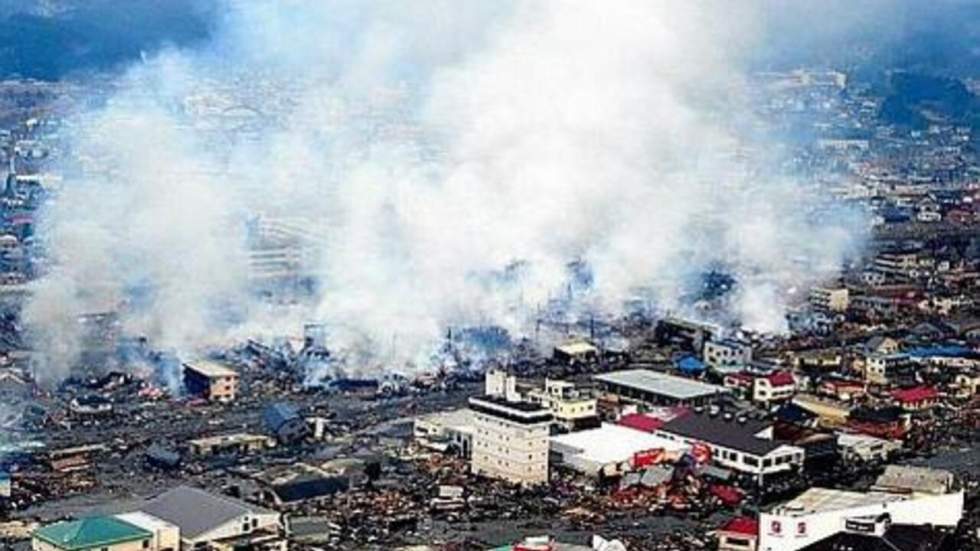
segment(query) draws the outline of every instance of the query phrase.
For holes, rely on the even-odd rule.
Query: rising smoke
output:
[[[780,332],[792,289],[832,275],[861,239],[850,217],[828,208],[815,220],[811,190],[783,171],[747,105],[742,63],[760,29],[751,9],[714,3],[478,2],[443,0],[407,2],[229,1],[207,48],[165,50],[128,69],[104,105],[72,119],[71,148],[84,176],[71,179],[44,216],[43,233],[54,267],[24,313],[48,359],[44,373],[51,380],[65,375],[78,351],[75,321],[81,313],[118,309],[125,329],[183,353],[253,332],[294,332],[311,318],[326,323],[333,348],[353,350],[364,368],[423,363],[449,326],[493,323],[525,335],[537,312],[569,287],[569,262],[588,266],[592,284],[576,298],[581,311],[619,313],[623,302],[641,295],[662,309],[684,310],[684,290],[707,270],[722,264],[738,281],[729,314],[751,328]],[[247,227],[256,215],[303,220],[314,247],[318,295],[313,305],[274,306],[250,290]]]

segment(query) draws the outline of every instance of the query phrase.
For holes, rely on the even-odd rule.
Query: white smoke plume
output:
[[[25,315],[43,342],[57,345],[48,374],[61,376],[75,351],[67,334],[76,316],[109,303],[121,309],[127,330],[148,335],[158,345],[187,352],[239,334],[297,328],[311,319],[327,323],[332,346],[368,351],[363,368],[424,361],[449,326],[492,322],[523,334],[537,309],[564,292],[570,261],[584,261],[595,275],[586,307],[614,313],[641,288],[664,308],[682,308],[684,289],[707,267],[721,263],[740,280],[731,315],[757,330],[782,330],[788,290],[831,275],[861,239],[846,216],[811,218],[812,191],[774,168],[765,142],[741,129],[757,126],[746,100],[742,56],[754,47],[760,22],[751,9],[715,3],[595,2],[330,1],[228,2],[212,43],[205,49],[164,51],[127,70],[107,104],[74,120],[72,149],[86,176],[67,181],[41,229],[56,269],[41,283]],[[316,250],[319,298],[312,307],[273,308],[250,293],[246,226],[255,214],[304,220]]]

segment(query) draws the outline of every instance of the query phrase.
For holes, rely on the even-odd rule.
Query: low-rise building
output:
[[[455,410],[434,413],[415,418],[413,429],[413,434],[417,441],[426,447],[442,451],[448,451],[452,446],[461,457],[470,458],[473,447],[473,437],[475,430],[475,421],[473,411],[467,407]]]
[[[152,547],[153,533],[136,525],[113,516],[99,516],[70,521],[66,521],[45,525],[35,531],[32,538],[32,551],[160,551]]]
[[[837,400],[847,402],[863,396],[867,393],[867,385],[864,381],[844,378],[840,377],[829,377],[820,381],[817,387],[817,393],[831,398]]]
[[[562,435],[552,436],[550,440],[550,451],[555,464],[564,466],[590,476],[604,475],[613,476],[643,466],[659,462],[671,462],[677,460],[685,452],[690,449],[690,445],[624,426],[603,423],[601,427]]]
[[[870,383],[883,386],[897,383],[908,378],[913,370],[913,365],[908,355],[899,353],[889,354],[876,354],[867,355],[864,366],[865,380]]]
[[[910,425],[910,415],[901,408],[896,406],[880,407],[874,407],[862,406],[851,410],[846,424],[847,430],[888,439],[900,439],[906,434]]]
[[[645,369],[631,369],[593,376],[600,389],[607,393],[617,396],[622,401],[650,406],[663,405],[671,405],[696,406],[705,405],[730,392],[728,389],[694,380]]]
[[[593,363],[599,360],[600,352],[596,346],[586,341],[572,341],[555,347],[553,353],[553,360],[567,364],[572,364],[576,363],[585,364]]]
[[[922,411],[931,408],[938,403],[939,397],[939,393],[935,388],[927,386],[917,386],[912,388],[898,389],[892,391],[891,396],[895,403],[897,405],[906,411]]]
[[[167,491],[148,501],[140,508],[141,512],[179,527],[182,549],[220,548],[231,542],[248,543],[242,540],[251,540],[254,544],[248,548],[269,551],[285,551],[285,541],[281,536],[281,521],[279,513],[225,496],[218,495],[188,486],[181,486]]]
[[[183,364],[184,380],[185,387],[190,394],[200,396],[212,401],[227,402],[233,401],[237,397],[239,377],[238,373],[232,369],[214,362],[203,360],[200,360]]]
[[[116,515],[117,518],[146,530],[152,534],[149,546],[152,549],[158,551],[180,551],[180,533],[179,528],[175,525],[142,512],[133,512]]]
[[[962,517],[964,497],[963,491],[938,495],[920,496],[882,492],[857,492],[819,488],[811,488],[792,500],[760,515],[759,551],[795,551],[846,530],[848,525],[867,518],[887,514],[892,522],[916,525],[930,525],[940,527],[955,527]]]
[[[757,404],[767,407],[773,404],[787,401],[792,398],[796,390],[796,380],[789,371],[776,371],[764,374],[760,374],[743,371],[742,372],[726,375],[724,382],[725,387],[731,389]]]
[[[756,478],[760,482],[776,474],[787,473],[802,467],[805,453],[802,448],[771,439],[773,426],[769,422],[729,413],[692,413],[678,417],[666,423],[654,434],[689,445],[704,444],[710,449],[712,461],[716,464]]]

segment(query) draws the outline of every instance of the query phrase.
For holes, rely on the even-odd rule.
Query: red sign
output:
[[[711,448],[707,444],[699,442],[692,445],[691,453],[692,457],[700,464],[702,464],[710,462],[712,455]]]
[[[642,468],[651,465],[659,464],[664,458],[665,454],[665,450],[661,448],[656,448],[635,453],[632,459],[632,465],[634,469]]]

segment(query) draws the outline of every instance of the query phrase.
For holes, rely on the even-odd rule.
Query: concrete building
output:
[[[717,341],[709,341],[704,343],[703,352],[703,362],[710,368],[740,367],[748,365],[752,360],[752,348],[750,344],[732,339],[725,339]]]
[[[70,521],[66,521],[45,525],[34,532],[32,539],[32,551],[160,551],[159,548],[152,547],[153,533],[136,525],[112,516],[101,516]]]
[[[596,346],[586,341],[572,341],[555,347],[553,351],[553,360],[567,364],[576,364],[574,363],[586,364],[593,363],[599,360],[600,352]]]
[[[731,391],[722,387],[686,378],[643,369],[632,369],[593,376],[601,390],[618,397],[623,401],[645,405],[696,406],[706,404]]]
[[[536,388],[527,392],[527,399],[532,402],[542,404],[552,412],[556,423],[569,430],[575,430],[581,428],[591,428],[598,425],[597,410],[597,400],[592,392],[577,387],[574,383],[546,378],[544,388]]]
[[[509,401],[502,397],[482,396],[469,399],[470,409],[474,412],[475,428],[471,464],[472,471],[476,474],[527,485],[547,483],[549,459],[548,438],[553,417],[548,409],[538,404],[520,401]]]
[[[865,380],[871,384],[886,385],[896,383],[900,380],[907,377],[913,369],[912,363],[908,355],[900,353],[892,354],[871,354],[866,357],[864,369],[865,373]]]
[[[485,395],[470,398],[468,403],[474,419],[473,449],[471,459],[471,469],[474,474],[500,479],[523,485],[533,485],[547,483],[549,479],[549,448],[548,439],[553,418],[549,409],[542,405],[522,400],[516,391],[516,379],[498,371],[487,372]]]
[[[184,383],[187,390],[190,394],[197,395],[212,401],[227,402],[233,401],[237,396],[239,377],[238,373],[229,368],[211,361],[200,360],[184,363]]]
[[[441,451],[454,447],[461,457],[470,458],[473,448],[473,438],[475,430],[475,422],[473,410],[466,408],[442,412],[438,412],[415,418],[413,429],[414,436],[423,446]]]
[[[848,525],[885,514],[895,523],[944,527],[955,527],[962,517],[964,496],[963,491],[939,495],[920,496],[880,492],[865,493],[819,488],[812,488],[789,502],[760,515],[759,551],[795,551],[845,530]]]
[[[817,311],[828,313],[841,313],[846,311],[849,306],[849,290],[846,288],[834,288],[818,287],[811,289],[809,296],[809,303]]]

